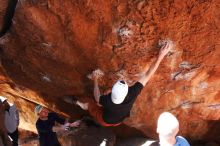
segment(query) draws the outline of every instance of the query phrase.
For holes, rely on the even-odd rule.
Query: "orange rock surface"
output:
[[[0,81],[1,94],[9,96],[11,100],[17,103],[22,111],[23,127],[32,130],[35,122],[33,110],[35,103],[42,103],[57,111],[69,116],[79,116],[83,113],[79,109],[75,110],[61,100],[63,95],[74,94],[84,101],[86,97],[93,98],[93,83],[85,76],[98,67],[106,73],[100,84],[103,93],[109,90],[114,82],[123,74],[131,85],[136,79],[134,75],[140,73],[145,65],[150,65],[157,56],[159,51],[158,42],[165,39],[170,39],[175,43],[175,47],[162,62],[158,70],[139,96],[131,112],[131,116],[124,123],[141,131],[148,136],[157,138],[156,129],[156,122],[160,112],[169,111],[175,114],[180,122],[180,134],[192,140],[211,140],[219,142],[220,138],[220,44],[220,21],[219,0],[183,0],[179,1],[167,0],[74,0],[49,0],[27,1],[21,0],[18,4],[13,22],[13,26],[9,34],[0,40],[2,71]]]

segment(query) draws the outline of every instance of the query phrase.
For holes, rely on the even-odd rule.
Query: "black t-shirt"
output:
[[[45,120],[38,119],[36,123],[36,127],[39,135],[40,146],[61,146],[57,138],[57,137],[56,133],[52,131],[52,127],[56,124],[54,123],[57,122],[61,124],[64,124],[65,123],[65,119],[61,118],[55,113],[49,113],[48,116],[48,120],[43,121]]]
[[[143,86],[141,83],[137,82],[133,85],[134,86],[129,87],[127,96],[125,97],[124,101],[120,104],[114,104],[111,99],[111,93],[108,93],[110,94],[100,96],[100,100],[99,102],[103,107],[104,109],[103,114],[102,116],[104,121],[109,124],[116,124],[121,122],[127,117],[129,117],[130,113],[130,111],[137,97],[140,93],[143,88]]]

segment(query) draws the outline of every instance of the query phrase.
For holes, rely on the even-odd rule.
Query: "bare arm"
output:
[[[146,84],[150,79],[156,71],[158,68],[161,62],[165,56],[169,51],[171,47],[172,46],[168,43],[167,43],[163,46],[162,47],[160,51],[159,56],[156,61],[154,61],[151,65],[149,69],[146,66],[139,80],[137,81],[140,82],[144,87]]]
[[[93,92],[95,100],[98,104],[99,105],[100,105],[99,102],[101,93],[100,95],[100,91],[98,83],[98,79],[104,75],[104,73],[99,69],[97,69],[95,70],[90,74],[87,76],[89,79],[93,80],[94,84],[94,88]]]
[[[100,97],[100,90],[98,84],[98,79],[96,76],[94,79],[94,96],[97,103],[99,103]]]

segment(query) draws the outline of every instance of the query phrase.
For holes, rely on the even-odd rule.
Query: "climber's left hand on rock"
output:
[[[171,49],[171,45],[172,46],[170,42],[166,42],[166,44],[162,46],[159,53],[159,57],[163,58]]]

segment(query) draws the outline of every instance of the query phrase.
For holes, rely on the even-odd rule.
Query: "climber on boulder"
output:
[[[160,63],[168,52],[169,52],[172,46],[171,42],[166,42],[161,48],[157,60],[153,63],[152,64],[148,70],[148,66],[145,67],[141,75],[136,83],[132,86],[128,87],[126,81],[122,80],[117,81],[113,86],[111,93],[110,93],[106,95],[101,95],[100,92],[98,84],[98,80],[102,75],[102,73],[98,70],[93,71],[93,72],[90,77],[94,82],[94,94],[95,100],[99,106],[95,104],[87,103],[85,103],[78,101],[73,102],[85,110],[89,110],[89,113],[103,126],[117,126],[121,124],[126,117],[129,117],[131,109],[137,97],[140,93],[143,88],[153,75],[157,69]]]
[[[56,133],[58,132],[67,130],[72,127],[77,127],[80,125],[80,121],[79,120],[72,123],[70,123],[66,122],[66,120],[60,117],[55,113],[51,112],[49,112],[47,108],[43,107],[42,105],[38,105],[37,107],[36,105],[35,112],[38,117],[39,117],[36,123],[36,127],[39,135],[39,138],[40,146],[61,146],[57,138],[57,137]],[[62,125],[57,125],[58,123]]]

